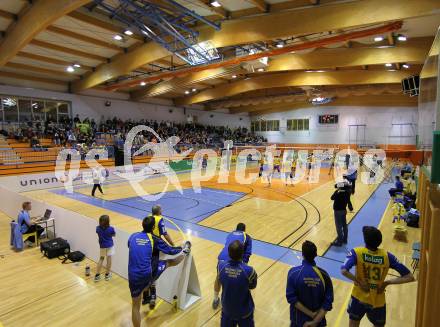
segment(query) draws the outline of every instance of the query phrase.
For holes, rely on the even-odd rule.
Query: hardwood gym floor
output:
[[[85,263],[63,265],[57,260],[42,259],[38,249],[27,249],[21,253],[12,252],[9,247],[9,218],[2,214],[0,218],[0,235],[4,235],[0,242],[1,265],[0,278],[0,289],[2,300],[0,304],[0,321],[6,326],[59,326],[63,325],[98,326],[130,326],[130,299],[127,281],[115,275],[112,281],[95,283],[84,275]],[[241,220],[247,223],[249,234],[255,238],[276,244],[286,236],[286,224],[290,222],[289,233],[303,221],[303,216],[298,214],[298,218],[287,220],[286,216],[298,211],[298,201],[302,203],[310,213],[305,224],[293,235],[280,244],[287,246],[294,242],[291,248],[299,248],[303,239],[310,239],[317,243],[320,254],[326,252],[328,245],[335,237],[330,196],[333,190],[333,182],[324,180],[320,185],[311,186],[306,184],[288,188],[276,181],[271,189],[257,183],[252,185],[259,193],[271,194],[278,199],[268,199],[264,196],[244,195],[250,199],[221,210],[199,223],[204,226],[210,226],[229,231]],[[147,307],[143,309],[145,326],[219,326],[220,313],[211,309],[212,285],[215,275],[216,257],[222,246],[200,236],[184,235],[191,239],[202,292],[202,299],[187,311],[174,313],[168,303],[161,301],[156,310],[149,313]],[[258,327],[272,325],[289,326],[289,309],[285,299],[285,287],[287,272],[290,266],[282,261],[277,261],[263,255],[253,254],[250,264],[259,272],[259,285],[253,293],[256,306],[255,320]],[[75,211],[95,219],[105,212],[110,214],[112,225],[130,232],[140,230],[140,221],[130,216],[109,210],[48,191],[28,192],[33,197]],[[391,287],[387,290],[388,326],[413,326],[417,284],[408,285]],[[409,266],[411,259],[411,243],[419,239],[419,230],[409,229],[408,243],[396,242],[392,236],[391,210],[388,206],[385,212],[378,210],[377,215],[382,216],[382,221],[376,217],[384,234],[383,247],[396,254],[399,259]],[[328,314],[328,326],[348,326],[348,318],[345,311],[352,286],[336,274],[333,278],[335,293],[334,309]],[[374,201],[375,195],[370,197],[376,188],[358,183],[353,203],[357,213],[367,200]],[[135,195],[129,186],[124,184],[106,185],[103,199],[108,200]],[[268,226],[258,219],[252,220],[256,213],[262,212],[273,224],[271,234],[261,233]],[[148,191],[160,190],[161,183],[160,178],[152,182],[148,180]],[[171,236],[180,241],[184,238],[179,232],[170,229]],[[179,178],[184,185],[190,174],[180,174]],[[287,192],[302,197],[294,197],[297,201],[291,201]],[[88,194],[90,188],[80,188],[78,192]],[[237,191],[237,186],[231,181],[230,189]],[[216,186],[220,189],[228,189],[228,184]],[[316,225],[318,212],[321,221]],[[348,218],[352,219],[356,215],[350,213]],[[361,326],[370,326],[365,320]],[[208,187],[214,187],[210,181]]]

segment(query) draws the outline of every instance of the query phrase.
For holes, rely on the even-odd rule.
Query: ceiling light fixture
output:
[[[277,43],[276,46],[278,48],[283,48],[284,46],[284,42],[281,41]]]
[[[191,92],[187,90],[183,93],[188,94]]]
[[[376,36],[375,38],[374,36],[374,41],[376,42],[380,42],[384,40],[384,37],[380,36]]]
[[[196,88],[191,88],[193,89],[190,91],[195,92],[198,90]]]
[[[74,67],[70,66],[69,65],[66,69],[66,71],[71,73],[75,71]]]
[[[385,66],[388,67],[392,67],[392,64],[390,63],[386,63]]]
[[[76,68],[81,68],[81,65],[77,63],[76,63],[72,65]]]
[[[407,64],[403,64],[402,67],[406,69],[408,69],[410,66]]]
[[[232,79],[238,78],[237,77],[237,75],[232,75]]]
[[[397,37],[398,41],[403,41],[401,42],[407,41],[407,37],[404,35],[400,35]]]
[[[141,86],[145,86],[146,84],[146,82],[142,81],[140,83]]]
[[[221,3],[220,5],[219,1],[214,0],[210,2],[210,5],[214,7],[221,7]]]
[[[310,102],[314,105],[319,105],[326,104],[332,101],[333,99],[334,98],[326,97],[317,96],[317,97],[311,99]]]
[[[113,36],[113,40],[114,39],[118,41],[121,41],[123,38],[121,35],[117,34]]]
[[[128,29],[124,31],[124,34],[129,36],[133,35],[133,32],[130,30]]]

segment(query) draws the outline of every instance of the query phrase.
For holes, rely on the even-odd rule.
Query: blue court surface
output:
[[[245,194],[231,191],[227,191],[208,188],[202,188],[201,193],[197,193],[192,189],[184,189],[182,194],[178,191],[166,192],[162,198],[153,202],[146,201],[140,197],[133,197],[114,200],[105,200],[78,193],[68,193],[65,189],[52,190],[52,192],[92,205],[123,214],[140,220],[151,213],[152,206],[157,203],[162,206],[164,216],[172,221],[185,233],[189,232],[194,236],[223,245],[228,233],[224,231],[200,225],[198,223],[218,211],[240,200]],[[340,273],[340,267],[349,249],[363,244],[362,235],[362,225],[378,225],[389,201],[387,191],[391,184],[382,183],[354,218],[349,225],[349,243],[347,247],[331,247],[323,256],[316,259],[318,265],[326,270],[331,277],[344,280]],[[301,265],[301,252],[278,245],[258,240],[253,240],[253,254],[261,256],[293,266]],[[167,228],[177,230],[174,225],[166,221]]]
[[[121,199],[111,201],[125,206],[150,212],[153,205],[158,203],[163,209],[163,215],[171,219],[197,223],[203,220],[221,209],[230,205],[244,196],[245,193],[212,189],[208,188],[202,188],[200,193],[196,193],[192,188],[187,189],[183,189],[181,193],[177,191],[166,192],[159,200],[152,202],[145,200],[140,197],[134,197]]]

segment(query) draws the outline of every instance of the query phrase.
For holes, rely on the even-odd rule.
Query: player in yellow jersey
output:
[[[290,167],[288,171],[286,169],[285,183],[286,187],[288,184],[288,180],[290,177],[290,182],[293,187],[294,185],[294,181],[296,174],[296,166],[297,164],[295,158],[293,158],[290,164]]]
[[[407,267],[400,263],[394,255],[382,249],[378,248],[382,242],[382,234],[378,229],[372,226],[363,226],[363,234],[365,247],[358,247],[351,250],[346,259],[341,269],[343,275],[354,282],[354,287],[352,293],[351,300],[347,311],[350,318],[349,327],[358,327],[365,314],[371,323],[376,327],[385,326],[386,318],[386,313],[385,290],[387,286],[395,284],[402,284],[414,281],[414,277]],[[385,280],[390,268],[395,270],[399,273],[401,277]],[[350,269],[355,266],[355,275],[350,273]]]
[[[277,172],[280,173],[281,162],[281,158],[277,157],[273,157],[273,167],[268,166],[268,170],[267,177],[269,185],[270,187],[272,180],[273,176],[275,171],[279,171]]]
[[[154,205],[152,208],[152,215],[154,224],[152,228],[152,234],[157,237],[166,241],[168,245],[174,247],[174,242],[170,236],[167,232],[162,214],[162,210],[160,205]],[[149,303],[151,309],[155,308],[156,300],[156,285],[154,280],[148,291],[143,293],[142,305]],[[159,253],[154,250],[152,258],[153,274],[155,269],[159,266]]]
[[[281,162],[281,158],[279,157],[274,157],[273,162],[274,169],[272,170],[276,171],[274,170],[278,171],[279,174],[280,172]]]

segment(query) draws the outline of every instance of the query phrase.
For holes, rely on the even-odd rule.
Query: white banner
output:
[[[54,188],[64,187],[64,183],[59,180],[55,175],[55,172],[51,172],[47,173],[28,174],[9,176],[0,178],[0,185],[11,190],[19,193],[23,192]],[[133,165],[134,172],[136,173],[142,170],[146,176],[152,176],[156,174],[160,174],[167,173],[170,168],[165,162],[156,162],[154,163]],[[104,167],[105,171],[105,182],[123,181],[125,179],[118,175],[125,172],[125,168],[122,166],[120,167]],[[87,184],[86,181],[91,179],[92,169],[82,169],[74,179],[73,178],[72,185],[77,186],[83,184]]]

